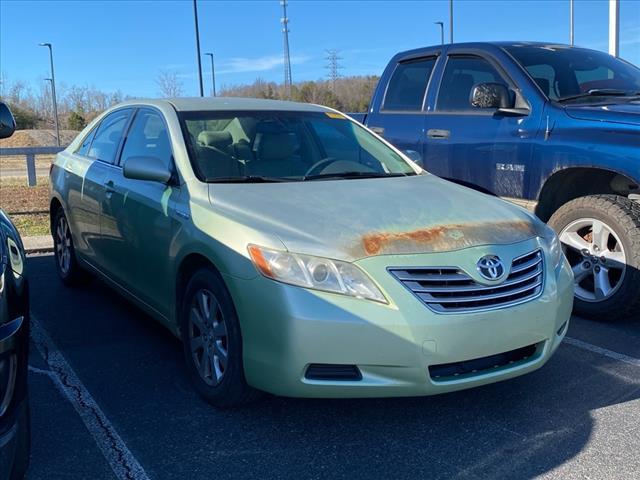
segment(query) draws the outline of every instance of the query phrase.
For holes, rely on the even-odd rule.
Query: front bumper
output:
[[[240,320],[243,336],[245,376],[249,384],[259,389],[279,395],[305,397],[365,397],[430,395],[478,386],[518,376],[540,368],[558,347],[566,332],[573,304],[573,276],[566,261],[557,269],[546,260],[544,290],[537,299],[515,306],[473,313],[439,314],[431,311],[386,271],[387,267],[456,265],[467,269],[484,255],[495,253],[512,258],[543,247],[538,239],[507,246],[493,247],[475,247],[456,252],[419,255],[380,256],[363,259],[357,263],[373,277],[390,301],[388,305],[286,285],[260,277],[249,280],[226,277]],[[431,377],[429,366],[476,360],[523,348],[532,347],[527,358],[493,368],[452,376]],[[304,377],[309,364],[356,365],[361,373],[360,380],[312,380]]]

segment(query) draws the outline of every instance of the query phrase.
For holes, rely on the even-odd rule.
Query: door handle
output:
[[[428,129],[427,134],[428,138],[439,139],[449,139],[450,137],[451,132],[449,130],[437,129]]]
[[[371,126],[370,125],[370,130],[379,135],[383,135],[385,130],[383,127]]]
[[[107,198],[111,198],[112,194],[116,191],[114,181],[110,180],[104,184],[105,191],[105,195]]]

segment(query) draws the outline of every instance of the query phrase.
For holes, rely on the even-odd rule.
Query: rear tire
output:
[[[70,228],[63,209],[59,208],[56,213],[54,218],[52,235],[54,242],[54,252],[56,269],[61,280],[66,286],[75,286],[81,283],[86,277],[78,263],[76,255]]]
[[[235,407],[251,402],[259,397],[261,393],[248,385],[245,379],[243,364],[241,331],[236,311],[231,298],[220,276],[213,269],[203,268],[194,273],[186,288],[180,312],[180,323],[184,353],[189,377],[197,392],[208,402],[217,407]]]
[[[580,198],[570,201],[555,212],[549,221],[549,225],[558,233],[563,244],[563,249],[574,271],[576,283],[575,311],[580,315],[598,320],[613,320],[640,315],[640,204],[625,197],[614,195],[595,195]]]

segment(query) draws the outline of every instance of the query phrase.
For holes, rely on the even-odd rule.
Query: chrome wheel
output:
[[[72,247],[70,230],[66,219],[64,215],[61,215],[58,220],[56,228],[55,239],[56,258],[61,272],[64,276],[69,273],[71,265],[71,249]]]
[[[203,289],[196,292],[192,301],[189,313],[189,339],[192,358],[200,377],[209,385],[214,386],[219,384],[227,370],[228,362],[228,340],[226,322],[220,306],[214,295],[209,290]]]
[[[626,271],[627,260],[623,245],[619,237],[612,228],[600,220],[592,218],[583,218],[572,222],[562,230],[559,236],[562,243],[564,252],[572,267],[575,279],[575,294],[577,298],[587,302],[599,302],[609,299],[622,285]]]

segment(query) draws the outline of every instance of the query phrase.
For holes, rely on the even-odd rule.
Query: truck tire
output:
[[[571,265],[575,276],[575,310],[579,315],[593,319],[610,321],[640,315],[640,204],[625,197],[614,195],[595,195],[578,198],[567,203],[554,213],[548,223],[559,235],[565,254]]]

